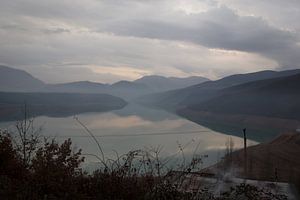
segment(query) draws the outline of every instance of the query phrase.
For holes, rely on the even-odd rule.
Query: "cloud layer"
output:
[[[103,82],[112,82],[122,79],[132,80],[144,75],[155,74],[170,76],[180,76],[199,75],[216,78],[235,73],[241,73],[267,69],[291,69],[300,67],[299,17],[300,5],[297,0],[291,0],[284,4],[279,0],[271,1],[251,0],[151,0],[147,1],[129,0],[85,0],[5,0],[0,2],[0,63],[27,70],[46,82],[62,82],[80,80],[89,80]]]

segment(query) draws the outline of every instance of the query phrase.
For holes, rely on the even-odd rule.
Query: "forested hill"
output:
[[[22,119],[24,110],[23,109],[25,103],[27,105],[27,109],[31,116],[45,115],[50,116],[68,116],[80,113],[87,112],[97,112],[113,110],[122,108],[128,103],[120,98],[105,94],[79,94],[71,93],[67,94],[59,93],[14,93],[0,92],[0,120],[13,120]]]
[[[300,119],[300,74],[281,78],[271,79],[253,82],[229,88],[223,90],[221,94],[205,102],[188,106],[188,108],[197,111],[197,110],[221,113],[238,114],[258,115],[263,116],[293,119]]]

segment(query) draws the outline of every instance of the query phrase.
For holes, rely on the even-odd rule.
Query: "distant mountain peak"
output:
[[[64,83],[54,84],[55,85],[66,85],[81,86],[100,86],[107,85],[102,83],[89,81],[85,80],[87,81],[77,81]]]
[[[122,80],[122,81],[117,82],[111,85],[112,88],[117,88],[122,89],[120,88],[127,89],[146,89],[147,87],[147,86],[141,83],[134,82]]]
[[[35,90],[44,86],[46,84],[40,80],[34,77],[26,71],[9,67],[8,66],[0,65],[0,91],[20,91],[18,92],[30,91]]]
[[[167,80],[168,78],[163,76],[157,75],[146,75],[148,76],[144,76],[134,81],[135,82],[142,82],[148,80],[153,80],[162,79]]]
[[[202,77],[198,76],[186,77],[181,78],[177,77],[166,77],[158,75],[148,75],[150,76],[145,76],[141,78],[134,81],[134,82],[138,83],[142,83],[146,85],[150,88],[156,91],[165,91],[170,90],[183,88],[194,85],[199,84],[204,82],[209,81],[209,79]]]

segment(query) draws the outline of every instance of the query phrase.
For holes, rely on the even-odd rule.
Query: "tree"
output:
[[[33,122],[34,124],[34,118],[29,117],[28,115],[27,106],[25,102],[24,107],[24,119],[16,123],[16,127],[18,136],[16,144],[18,152],[20,155],[22,159],[23,163],[24,166],[28,168],[33,155],[34,155],[35,151],[37,148],[40,141],[39,139],[40,137],[39,132],[40,134],[41,128],[35,128]]]
[[[11,136],[10,135],[7,131],[0,130],[0,198],[6,199],[10,198],[11,199],[16,199],[18,194],[20,190],[23,190],[23,186],[25,181],[25,178],[29,171],[25,169],[19,155],[14,147]]]
[[[33,180],[37,190],[40,195],[54,196],[60,198],[68,198],[74,194],[76,194],[76,184],[77,178],[81,176],[82,172],[80,166],[84,159],[81,155],[81,148],[76,152],[72,151],[71,146],[72,142],[69,138],[60,145],[54,140],[49,141],[45,141],[44,145],[37,150],[35,156],[32,161],[32,170],[34,175]]]

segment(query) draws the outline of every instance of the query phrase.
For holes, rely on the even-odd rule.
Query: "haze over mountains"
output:
[[[0,65],[0,91],[14,91],[18,92],[23,91],[32,91],[37,90],[45,86],[45,84],[25,71],[12,68]]]
[[[18,99],[20,104],[25,101],[37,105],[39,98],[41,106],[51,105],[44,99],[48,98],[53,99],[59,103],[47,107],[60,106],[65,105],[66,113],[86,112],[93,111],[91,104],[96,104],[96,98],[105,99],[108,103],[102,102],[103,107],[98,107],[94,111],[100,110],[122,108],[127,104],[123,99],[129,102],[133,101],[148,106],[169,110],[198,123],[209,122],[231,124],[235,126],[258,126],[277,129],[277,130],[300,128],[300,69],[281,71],[262,71],[253,73],[232,75],[215,81],[211,81],[202,77],[194,77],[182,78],[155,76],[146,76],[134,81],[122,81],[112,84],[105,84],[86,81],[82,81],[59,84],[46,84],[24,71],[10,68],[4,66],[0,66],[1,71],[0,76],[1,83],[0,90],[0,103],[3,109],[10,106]],[[68,109],[66,104],[61,104],[62,101],[71,101],[70,99],[74,98],[74,109]],[[116,107],[107,104],[110,102],[119,102]],[[95,94],[108,94],[108,96],[95,97]],[[76,103],[79,99],[86,99],[86,102]],[[40,93],[41,93],[47,93],[40,99]],[[15,92],[9,95],[2,92]],[[37,113],[41,113],[39,109],[35,109]],[[22,92],[22,94],[16,92]]]
[[[154,75],[152,76],[145,76],[133,82],[136,83],[143,84],[150,88],[152,90],[157,92],[160,91],[164,91],[176,89],[183,88],[194,85],[199,84],[203,82],[209,81],[209,79],[203,77],[193,76],[185,78],[170,77],[168,78],[161,76]]]
[[[291,76],[300,73],[300,69],[294,69],[296,70],[279,71],[281,72],[273,71],[262,71],[253,73],[232,75],[215,81],[209,81],[199,84],[191,86],[186,88],[174,90],[153,94],[139,98],[138,101],[143,104],[152,105],[165,108],[168,108],[172,110],[180,107],[184,107],[190,105],[198,104],[206,101],[221,94],[223,89],[247,83],[252,82],[268,79]]]
[[[197,111],[198,110],[221,113],[238,114],[245,114],[267,116],[272,117],[296,119],[300,119],[300,74],[290,76],[270,79],[252,82],[224,89],[219,95],[207,101],[188,106],[187,108]]]
[[[185,88],[181,89],[147,95],[136,99],[141,104],[168,110],[188,119],[195,122],[221,132],[240,136],[240,130],[247,127],[251,134],[249,137],[257,141],[263,141],[271,135],[275,136],[281,132],[294,130],[300,127],[300,69],[291,70],[278,72],[274,71],[264,71],[246,74],[241,74],[229,76],[219,80],[206,82]]]
[[[113,110],[120,109],[127,105],[127,102],[121,98],[106,94],[80,94],[68,93],[70,94],[62,93],[27,93],[5,92],[0,92],[0,120],[6,121],[23,119],[24,115],[24,107],[26,103],[27,114],[31,117],[41,115],[52,116],[56,116],[60,117],[65,116],[70,116],[81,113],[88,112],[101,112]]]
[[[182,88],[200,83],[207,81],[209,81],[209,79],[202,77],[193,77],[181,78],[157,76],[146,76],[134,81],[120,81],[113,84],[105,84],[87,81],[82,81],[58,84],[46,84],[32,76],[28,73],[24,71],[4,66],[0,66],[0,78],[1,82],[0,91],[28,92],[53,92],[76,93],[106,93],[121,97],[126,99],[130,98],[131,99],[148,93],[166,91],[168,90]]]
[[[150,76],[144,77],[135,81],[120,81],[111,85],[86,81],[82,81],[58,84],[47,84],[41,81],[24,71],[4,66],[0,66],[0,120],[16,120],[22,118],[22,108],[26,102],[32,114],[36,116],[39,115],[62,116],[85,112],[98,112],[124,108],[127,103],[124,99],[129,100],[145,94],[149,94],[153,92],[158,92],[176,88],[181,88],[209,80],[202,77],[178,78],[168,78],[160,76]]]

